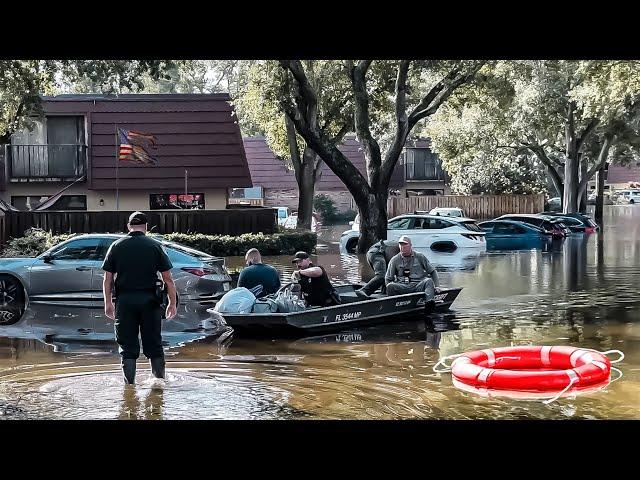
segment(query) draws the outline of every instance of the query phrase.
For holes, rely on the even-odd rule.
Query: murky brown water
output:
[[[493,252],[469,259],[453,254],[436,258],[444,285],[465,286],[451,313],[413,321],[294,340],[233,339],[222,344],[212,339],[174,341],[168,353],[168,381],[163,391],[151,388],[148,365],[141,360],[136,388],[125,388],[120,381],[119,360],[112,344],[77,345],[47,345],[38,341],[0,338],[0,418],[109,419],[250,419],[329,418],[333,419],[464,418],[597,418],[640,419],[640,206],[610,206],[606,210],[604,235],[574,236],[550,251]],[[602,350],[621,349],[627,357],[618,366],[624,376],[599,392],[561,399],[547,406],[538,401],[483,397],[458,390],[452,384],[450,374],[436,374],[431,369],[441,356],[482,348],[534,344],[582,346]],[[329,270],[334,280],[355,281],[372,274],[354,255],[338,255],[335,243],[343,226],[324,234],[319,262]],[[268,259],[288,276],[292,269],[287,256]],[[241,259],[226,259],[230,268],[241,264]]]

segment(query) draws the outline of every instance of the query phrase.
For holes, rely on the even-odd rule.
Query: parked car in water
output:
[[[589,195],[587,199],[587,204],[590,205],[595,205],[596,203],[597,198],[597,194],[598,193],[594,192],[590,194]],[[603,204],[608,205],[614,204],[613,203],[613,201],[609,192],[604,192],[603,197]]]
[[[552,235],[546,232],[541,228],[528,223],[510,220],[492,220],[479,223],[478,226],[486,233],[486,237],[487,250],[513,250],[543,248],[551,241]]]
[[[555,238],[563,238],[570,234],[571,230],[558,219],[557,219],[552,216],[537,214],[506,214],[494,220],[508,220],[519,221],[539,227],[546,233],[550,234]]]
[[[634,189],[630,189],[628,190],[622,190],[617,192],[617,199],[618,203],[629,204],[633,205],[634,204],[640,204],[640,190]]]
[[[395,242],[402,234],[411,237],[413,247],[419,250],[429,249],[434,251],[449,252],[462,248],[471,248],[481,250],[486,250],[485,235],[476,224],[475,220],[463,217],[444,217],[425,214],[412,214],[404,214],[388,220],[387,239]],[[355,251],[360,232],[353,229],[343,232],[340,243],[341,250],[349,252]]]
[[[293,213],[289,215],[283,225],[284,228],[289,229],[296,229],[297,227],[298,216],[297,213]],[[317,230],[321,225],[320,221],[317,218],[315,212],[312,216],[311,232],[317,232]]]
[[[566,213],[566,214],[555,212],[542,212],[543,215],[551,216],[560,220],[573,232],[584,233],[593,233],[601,227],[590,217],[580,213]]]
[[[49,306],[63,317],[70,310],[84,307],[99,310],[104,325],[93,328],[113,335],[113,324],[108,325],[103,313],[104,303],[102,288],[104,273],[101,266],[110,244],[125,235],[111,234],[90,234],[74,237],[53,247],[35,258],[0,258],[0,326],[12,325],[20,321],[29,305]],[[178,318],[195,314],[207,318],[206,309],[212,307],[230,288],[231,279],[224,265],[224,259],[173,242],[165,241],[158,235],[155,239],[161,243],[173,265],[171,272],[174,279],[178,296]]]
[[[286,221],[289,216],[289,208],[287,207],[276,207],[278,211],[278,225],[283,226],[284,226]]]
[[[439,216],[456,217],[465,217],[464,213],[462,209],[457,207],[436,207],[429,211],[428,214],[433,215]],[[419,211],[415,213],[420,213]]]
[[[561,197],[554,197],[549,199],[546,205],[546,210],[555,211],[561,211],[562,209],[562,201]]]

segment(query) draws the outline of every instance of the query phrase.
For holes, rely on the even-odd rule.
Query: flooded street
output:
[[[442,285],[464,287],[451,312],[387,325],[370,327],[299,339],[203,338],[197,334],[167,337],[167,382],[163,389],[154,388],[146,359],[140,357],[135,389],[123,385],[115,342],[91,343],[44,341],[12,337],[9,329],[0,340],[0,419],[444,419],[640,419],[640,206],[605,206],[605,232],[590,235],[574,234],[547,250],[497,251],[480,254],[424,252],[438,268]],[[472,350],[514,345],[561,345],[623,351],[626,359],[616,365],[624,376],[600,391],[560,399],[546,406],[541,401],[486,397],[462,391],[453,386],[450,373],[436,374],[431,368],[444,356]],[[337,242],[345,225],[322,233],[317,262],[325,267],[335,283],[368,279],[372,274],[363,257],[339,253]],[[264,258],[288,278],[292,270],[289,256]],[[242,258],[227,258],[227,268],[242,267]]]

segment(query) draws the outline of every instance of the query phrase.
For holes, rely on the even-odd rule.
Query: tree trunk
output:
[[[579,171],[579,162],[574,153],[566,158],[565,166],[564,185],[564,192],[562,206],[563,204],[563,213],[576,213],[578,209]]]
[[[298,185],[299,194],[298,207],[298,215],[296,228],[310,230],[312,226],[313,206],[315,191],[316,175],[317,171],[316,166],[316,154],[310,148],[306,147],[303,152],[302,161],[298,168],[300,169],[296,174],[296,178]]]
[[[579,212],[584,214],[587,210],[588,188],[584,188],[579,195],[578,204],[579,202]],[[586,158],[581,157],[580,162],[580,182],[588,182],[587,174],[588,172],[588,167]]]
[[[357,249],[357,253],[365,253],[372,244],[379,240],[387,238],[387,212],[386,207],[388,191],[380,189],[376,192],[370,193],[363,202],[356,200],[360,216],[360,235]]]
[[[600,169],[597,173],[597,193],[595,209],[595,220],[602,228],[603,220],[604,191],[605,164],[603,164]]]

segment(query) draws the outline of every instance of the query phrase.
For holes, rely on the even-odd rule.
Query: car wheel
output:
[[[21,284],[15,277],[3,273],[0,277],[0,326],[12,325],[18,322],[23,316],[25,308],[25,299],[24,290]]]
[[[348,241],[346,245],[346,249],[348,253],[355,253],[357,246],[358,242],[358,238],[353,238],[349,240]]]

